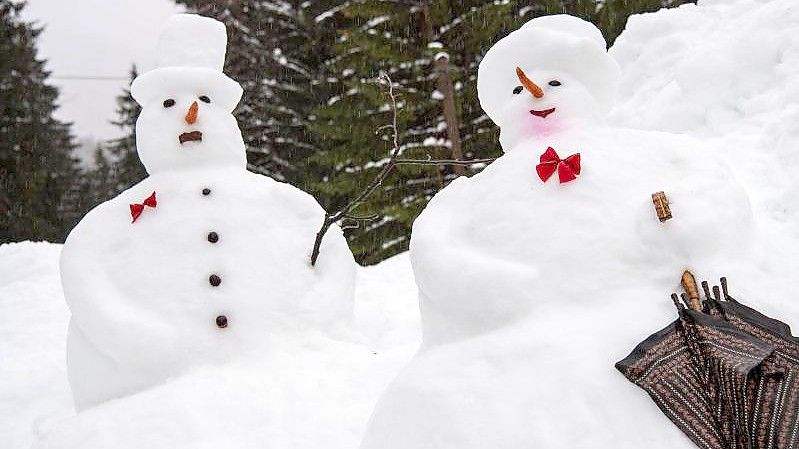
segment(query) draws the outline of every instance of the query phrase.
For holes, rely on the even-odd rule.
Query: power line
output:
[[[130,77],[110,76],[99,76],[77,75],[72,75],[56,76],[54,75],[49,77],[52,79],[73,80],[92,80],[111,81],[128,80]]]

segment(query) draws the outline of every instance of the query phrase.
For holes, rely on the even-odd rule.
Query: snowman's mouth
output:
[[[185,132],[179,135],[179,140],[181,144],[191,141],[202,141],[202,132],[198,131],[193,131],[191,132]]]
[[[530,110],[530,113],[535,116],[545,118],[552,113],[555,112],[556,108],[552,108],[544,110]]]

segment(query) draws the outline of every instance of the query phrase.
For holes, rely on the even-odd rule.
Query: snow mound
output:
[[[69,316],[60,287],[58,264],[61,245],[25,242],[0,245],[0,359],[0,437],[9,449],[47,448],[185,448],[226,447],[231,449],[273,447],[316,448],[323,447],[349,449],[356,447],[377,397],[402,365],[406,363],[419,344],[419,320],[416,291],[407,254],[402,254],[373,267],[358,268],[353,327],[334,338],[321,332],[286,333],[274,339],[270,347],[242,354],[225,364],[201,366],[144,391],[75,414],[66,377],[65,360],[65,338]]]
[[[72,413],[72,400],[66,377],[65,354],[65,340],[69,315],[61,290],[58,269],[60,246],[42,242],[23,242],[0,245],[0,329],[0,426],[0,439],[5,447],[12,449],[30,448],[36,429],[46,420]]]
[[[613,116],[614,123],[633,127],[685,133],[713,139],[749,191],[757,210],[766,212],[767,218],[790,223],[787,232],[799,233],[796,217],[799,207],[793,199],[799,190],[799,182],[793,174],[799,167],[799,84],[799,11],[794,0],[700,0],[698,6],[689,4],[655,13],[631,16],[624,31],[610,51],[622,68],[621,92]]]
[[[271,349],[253,352],[218,367],[206,366],[132,396],[107,402],[49,426],[35,448],[83,449],[184,448],[260,448],[264,447],[310,449],[323,447],[346,449],[356,447],[376,398],[394,374],[392,359],[382,357],[366,345],[331,339],[323,335],[304,332],[273,339]]]

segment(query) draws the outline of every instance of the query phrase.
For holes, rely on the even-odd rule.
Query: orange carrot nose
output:
[[[516,72],[518,78],[522,85],[536,98],[542,98],[544,95],[544,90],[528,78],[521,68],[517,67]]]
[[[198,113],[198,104],[195,100],[190,107],[185,117],[185,121],[190,125],[195,123],[197,119]]]

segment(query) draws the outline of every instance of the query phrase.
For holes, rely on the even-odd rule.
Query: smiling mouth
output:
[[[544,110],[530,110],[530,113],[535,116],[545,118],[552,113],[555,112],[556,108],[552,108]]]
[[[202,141],[202,132],[198,131],[193,131],[191,132],[186,132],[179,135],[179,140],[181,144],[191,141]]]

